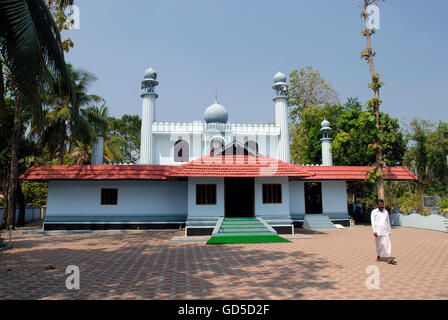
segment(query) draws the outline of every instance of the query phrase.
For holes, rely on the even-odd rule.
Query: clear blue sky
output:
[[[80,29],[63,32],[63,37],[71,37],[75,45],[66,59],[74,65],[92,72],[99,78],[90,91],[105,98],[112,117],[127,114],[141,114],[140,82],[145,69],[152,65],[157,71],[159,83],[156,121],[182,122],[202,120],[205,108],[212,103],[217,89],[219,101],[229,109],[229,122],[252,123],[265,123],[274,120],[272,78],[279,69],[286,73],[308,65],[318,69],[339,93],[342,103],[350,96],[359,96],[363,103],[372,96],[372,91],[367,87],[370,77],[368,66],[360,58],[360,51],[366,47],[365,38],[360,35],[362,24],[360,16],[361,0],[286,0],[282,1],[242,0],[76,0],[81,16]],[[448,103],[445,95],[448,90],[448,48],[446,20],[448,0],[404,1],[389,0],[380,4],[381,16],[381,28],[374,37],[373,46],[377,53],[375,61],[376,71],[383,74],[386,85],[381,92],[383,101],[382,110],[405,122],[417,118],[448,121]]]

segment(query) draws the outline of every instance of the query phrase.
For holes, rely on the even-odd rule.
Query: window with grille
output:
[[[196,204],[199,205],[215,205],[216,203],[216,184],[197,184],[196,187]]]
[[[118,195],[118,189],[101,189],[101,205],[117,205]]]
[[[262,185],[263,199],[263,203],[282,203],[282,193],[281,184],[264,184]]]

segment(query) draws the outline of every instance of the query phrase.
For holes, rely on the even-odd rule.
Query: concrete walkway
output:
[[[391,237],[393,254],[399,262],[395,266],[382,262],[376,262],[375,246],[371,228],[367,226],[356,226],[351,228],[319,231],[298,231],[295,235],[288,237],[293,243],[213,245],[205,245],[206,238],[195,241],[184,241],[183,230],[168,232],[65,234],[60,235],[24,234],[19,230],[14,232],[12,249],[0,253],[0,299],[444,299],[448,299],[448,233],[400,227],[394,229]],[[68,265],[77,265],[80,270],[80,290],[67,290],[65,284],[68,276],[65,272]],[[372,275],[372,270],[379,271],[379,289],[367,289],[365,280]]]

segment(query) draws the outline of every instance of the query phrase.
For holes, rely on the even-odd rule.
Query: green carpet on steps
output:
[[[291,242],[291,241],[281,237],[277,235],[258,235],[258,236],[247,235],[245,236],[214,236],[210,238],[206,244],[225,244],[240,243],[238,244],[247,243],[274,243],[287,242]]]

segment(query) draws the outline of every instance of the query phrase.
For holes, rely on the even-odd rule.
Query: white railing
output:
[[[280,134],[280,128],[272,124],[230,124],[232,123],[224,124],[214,123],[208,124],[201,122],[179,123],[157,122],[152,124],[152,132],[157,134],[166,133],[188,133],[203,132],[209,130],[216,130],[226,132],[238,133],[243,134]]]

